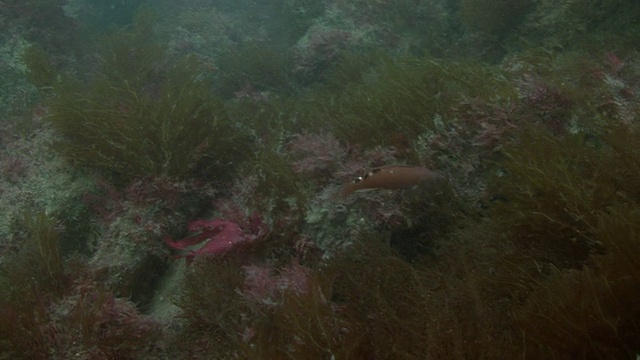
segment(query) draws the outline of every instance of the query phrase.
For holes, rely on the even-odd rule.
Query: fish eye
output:
[[[363,178],[365,177],[359,176],[357,176],[353,181],[353,183],[357,183],[365,179]]]

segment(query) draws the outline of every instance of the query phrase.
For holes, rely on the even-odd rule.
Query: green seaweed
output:
[[[534,3],[532,0],[461,0],[459,7],[458,14],[462,23],[470,29],[482,32],[499,37],[503,37],[508,35],[509,31],[513,31],[515,27],[532,7]]]
[[[28,69],[27,74],[27,80],[40,89],[48,89],[52,88],[56,80],[57,72],[52,65],[46,52],[42,46],[38,45],[32,45],[25,49],[23,56],[23,59]]]
[[[446,264],[440,267],[434,266],[432,260],[413,265],[403,260],[375,236],[353,245],[350,252],[333,258],[316,268],[310,267],[295,278],[302,282],[297,290],[290,288],[278,296],[265,298],[247,293],[242,264],[247,260],[235,255],[197,260],[187,274],[184,290],[178,301],[187,322],[177,343],[185,343],[195,353],[215,354],[224,357],[235,351],[243,358],[275,358],[317,359],[321,358],[360,359],[374,356],[384,358],[450,357],[461,358],[471,354],[475,357],[510,357],[512,349],[503,341],[509,338],[485,335],[500,328],[492,323],[489,301],[483,297],[492,292],[481,287],[481,274],[465,261],[472,259],[456,254],[455,267],[466,269],[452,273]],[[269,276],[259,276],[256,281],[258,293],[276,285]],[[261,270],[276,273],[283,270],[262,265]]]
[[[597,186],[601,156],[592,145],[588,143],[585,134],[570,135],[562,137],[553,136],[545,131],[533,129],[524,131],[517,143],[505,149],[506,160],[503,164],[506,174],[497,184],[496,191],[505,201],[494,206],[495,216],[502,221],[509,230],[511,239],[550,256],[558,252],[561,259],[571,258],[573,264],[585,262],[590,253],[597,250],[598,245],[593,236],[593,228],[597,215],[605,210],[615,192],[609,187]],[[557,259],[547,259],[553,262],[561,261]]]
[[[285,50],[275,46],[258,43],[248,43],[229,50],[220,56],[218,63],[221,70],[216,82],[216,89],[223,98],[241,97],[245,96],[250,97],[260,92],[289,92],[291,85],[291,76],[292,60]]]
[[[29,236],[22,250],[23,254],[21,256],[24,260],[30,263],[31,270],[40,273],[36,277],[55,286],[61,279],[64,273],[63,259],[62,258],[58,233],[56,229],[56,220],[48,216],[45,213],[41,212],[35,215],[26,212],[24,219],[25,226],[28,231]]]
[[[248,314],[252,314],[252,308],[243,300],[239,290],[243,287],[244,275],[240,263],[237,258],[210,258],[195,260],[185,277],[182,290],[174,302],[183,310],[186,326],[178,337],[177,346],[187,353],[194,344],[194,339],[198,339],[197,344],[197,351],[205,353],[209,356],[228,357],[240,341],[243,321]]]
[[[314,98],[315,110],[312,105],[308,115],[327,128],[341,140],[350,143],[356,143],[367,147],[391,145],[395,136],[411,139],[435,127],[434,119],[438,117],[451,121],[455,115],[455,109],[460,103],[470,99],[482,99],[489,102],[509,102],[515,100],[516,96],[515,90],[501,71],[482,65],[459,62],[439,61],[428,58],[417,59],[413,58],[397,59],[381,57],[376,65],[367,73],[362,75],[363,81],[348,84],[345,89],[337,94]]]
[[[637,19],[640,15],[640,5],[637,1],[629,0],[587,0],[578,2],[569,0],[556,1],[552,0],[542,0],[537,2],[535,10],[531,13],[526,24],[522,28],[521,33],[528,44],[538,44],[548,48],[569,49],[585,48],[597,52],[602,51],[602,44],[607,44],[606,48],[610,50],[623,51],[627,48],[635,48],[634,38],[631,34],[638,33],[638,25]]]
[[[495,192],[503,201],[494,205],[494,216],[509,229],[509,238],[530,248],[533,257],[540,256],[559,266],[580,266],[589,260],[589,255],[606,251],[606,247],[596,237],[598,219],[612,207],[627,203],[636,203],[640,192],[640,153],[637,142],[638,130],[621,124],[611,124],[606,127],[591,126],[586,130],[573,134],[558,135],[539,128],[529,128],[520,135],[518,140],[505,148],[506,160],[502,163],[505,175],[496,182]]]
[[[62,138],[55,148],[76,165],[96,169],[117,183],[125,184],[135,178],[161,176],[180,178],[196,178],[210,181],[227,179],[235,161],[242,157],[249,148],[248,138],[239,131],[228,116],[222,101],[212,94],[208,71],[193,57],[170,59],[164,55],[164,49],[152,40],[153,17],[141,15],[132,31],[120,31],[105,41],[103,51],[103,67],[99,73],[89,74],[87,81],[66,76],[55,86],[54,95],[50,102],[51,114],[47,119]]]
[[[22,29],[19,31],[31,42],[37,43],[48,49],[56,50],[67,49],[74,46],[74,42],[78,33],[75,20],[66,15],[63,8],[67,1],[59,0],[7,0],[0,3],[0,7],[4,21],[2,26],[6,29],[13,27]]]
[[[304,212],[302,211],[305,207],[310,196],[308,183],[301,179],[299,175],[295,174],[291,166],[290,159],[282,154],[279,150],[273,147],[267,147],[260,150],[242,166],[240,171],[248,176],[255,176],[257,180],[256,193],[262,195],[254,200],[257,206],[263,211],[267,211],[276,214],[284,212],[288,213],[294,210],[295,217],[301,221]]]
[[[331,278],[324,273],[318,273],[312,281],[313,287],[303,294],[297,294],[290,291],[284,294],[281,306],[257,319],[255,330],[256,335],[250,343],[241,347],[243,354],[249,358],[279,358],[316,359],[328,357],[345,358],[355,349],[351,349],[347,346],[339,346],[343,340],[334,330],[340,326],[348,326],[345,321],[335,316],[330,303],[326,301],[326,296],[331,290],[330,286]]]
[[[131,358],[140,353],[148,351],[158,338],[159,328],[155,322],[139,315],[135,305],[128,300],[115,298],[104,283],[92,279],[94,274],[85,261],[75,256],[66,256],[62,253],[58,235],[59,225],[57,219],[42,212],[36,214],[26,213],[24,221],[26,236],[19,252],[5,259],[0,267],[0,358],[63,359],[79,353],[98,358]]]
[[[148,8],[138,12],[132,26],[119,28],[110,35],[101,38],[101,45],[98,49],[103,64],[97,74],[87,74],[91,75],[97,75],[113,85],[119,82],[127,82],[132,87],[136,89],[151,85],[158,76],[165,75],[161,70],[167,70],[161,66],[169,60],[165,55],[166,45],[159,43],[154,37],[154,27],[157,21],[157,15]]]
[[[60,296],[66,275],[56,228],[56,220],[41,212],[34,215],[30,213],[25,214],[24,223],[27,233],[25,241],[19,253],[0,267],[0,304],[2,311],[0,318],[0,357],[32,356],[36,358],[46,357],[48,337],[52,335],[52,330],[46,326],[49,321],[49,310],[46,305],[48,299]]]
[[[533,358],[569,358],[582,357],[586,354],[594,358],[633,358],[640,344],[640,314],[637,310],[637,295],[640,290],[640,237],[640,205],[622,204],[610,208],[598,218],[594,235],[606,248],[606,254],[591,256],[592,265],[579,270],[564,271],[554,267],[548,276],[535,284],[533,292],[522,307],[515,310],[515,320],[525,335],[525,352]]]
[[[253,3],[250,7],[262,13],[268,13],[269,19],[264,25],[269,36],[275,43],[287,45],[293,45],[305,33],[316,17],[322,14],[326,6],[326,2],[310,0],[289,0],[285,1],[275,0],[265,1],[265,10],[259,11]]]

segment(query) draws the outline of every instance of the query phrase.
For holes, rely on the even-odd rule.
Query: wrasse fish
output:
[[[420,166],[405,166],[400,165],[396,166],[385,166],[370,169],[365,176],[359,177],[353,182],[344,186],[342,194],[345,198],[355,191],[380,188],[385,189],[399,189],[408,188],[425,183],[439,181],[444,177],[439,173]]]

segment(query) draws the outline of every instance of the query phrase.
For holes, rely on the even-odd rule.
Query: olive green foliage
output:
[[[527,354],[526,358],[573,358],[588,355],[597,358],[633,358],[638,347],[640,316],[637,310],[637,294],[640,289],[639,235],[640,211],[640,149],[637,142],[639,132],[636,127],[620,124],[609,118],[607,125],[582,124],[583,130],[574,134],[527,127],[519,133],[516,140],[505,147],[492,194],[493,203],[487,225],[493,230],[474,224],[445,240],[437,238],[439,267],[426,264],[429,275],[442,278],[446,290],[432,294],[433,299],[443,295],[456,307],[468,300],[477,311],[460,313],[437,302],[428,307],[439,310],[436,318],[441,328],[454,328],[449,339],[466,342],[479,336],[483,349],[489,349],[487,333],[499,341],[490,346],[495,350],[513,354]],[[462,357],[468,357],[475,350],[465,348]],[[451,276],[443,276],[439,269],[448,268]],[[457,321],[453,325],[448,324],[446,315]],[[463,348],[455,346],[450,349],[453,354]],[[441,338],[429,342],[438,345]],[[493,305],[503,308],[496,313]],[[459,292],[466,287],[469,292]]]
[[[177,344],[185,347],[180,353],[188,352],[193,345],[194,339],[203,338],[208,340],[198,343],[199,350],[211,356],[223,358],[227,357],[240,341],[241,331],[240,327],[246,315],[252,314],[251,309],[241,296],[238,290],[243,288],[244,273],[237,259],[210,258],[197,261],[192,265],[185,279],[182,292],[176,300],[176,305],[183,309],[188,326],[179,338]]]
[[[239,179],[251,179],[256,181],[254,195],[259,195],[251,199],[251,207],[255,206],[255,211],[276,214],[280,211],[290,211],[292,206],[299,210],[303,209],[312,190],[300,175],[295,174],[291,166],[291,158],[286,153],[285,147],[291,133],[299,132],[304,125],[297,123],[295,113],[298,105],[294,101],[284,98],[275,98],[268,101],[253,101],[246,99],[232,102],[228,105],[229,113],[243,126],[241,131],[250,133],[257,141],[254,152],[238,167]],[[301,211],[296,214],[301,217],[304,212]]]
[[[602,133],[602,139],[610,149],[608,156],[603,160],[605,161],[603,172],[609,188],[616,191],[615,197],[618,201],[615,203],[640,203],[640,144],[638,144],[638,136],[640,136],[640,130],[636,128],[631,129],[624,125],[618,125],[613,127]]]
[[[503,37],[507,35],[509,31],[513,31],[515,26],[521,21],[526,13],[532,8],[533,0],[461,0],[458,14],[463,25],[470,29],[493,35],[497,37]]]
[[[609,49],[621,50],[628,46],[635,47],[635,34],[639,31],[640,25],[637,20],[640,16],[640,3],[633,0],[590,0],[578,1],[564,0],[560,1],[550,0],[537,1],[536,9],[531,13],[530,20],[522,30],[522,35],[529,44],[539,44],[549,47],[553,46],[573,49],[591,45],[594,51],[600,51],[602,44],[606,43]]]
[[[338,61],[328,65],[323,77],[319,79],[317,87],[329,92],[342,91],[352,83],[363,83],[368,72],[370,72],[372,67],[380,63],[376,60],[381,57],[380,53],[371,51],[363,52],[345,50],[340,52]]]
[[[56,221],[43,213],[34,214],[26,213],[24,224],[27,230],[27,238],[19,253],[15,257],[3,264],[0,270],[0,306],[2,310],[0,321],[0,358],[13,358],[30,355],[37,358],[46,354],[46,336],[50,336],[50,329],[45,328],[48,318],[48,310],[45,305],[46,297],[59,295],[64,274],[64,269],[56,228]]]
[[[51,88],[54,84],[57,73],[49,61],[46,51],[40,45],[33,45],[25,49],[23,56],[23,59],[28,69],[27,76],[28,80],[34,85],[39,88]]]
[[[341,326],[348,326],[346,321],[335,316],[330,302],[326,301],[326,296],[331,293],[331,280],[329,274],[323,273],[317,273],[311,281],[313,285],[308,292],[301,294],[285,293],[282,305],[274,309],[273,313],[266,313],[256,321],[256,335],[250,344],[245,344],[242,348],[243,354],[248,358],[281,358],[316,359],[330,357],[349,359],[358,350],[350,348],[348,344],[343,346],[343,339],[334,330]]]
[[[594,358],[634,358],[640,345],[640,314],[638,310],[637,294],[640,293],[640,207],[637,203],[632,205],[624,204],[614,206],[599,217],[594,237],[607,248],[607,254],[591,257],[594,266],[568,272],[554,268],[548,278],[538,283],[539,287],[526,302],[524,306],[515,313],[516,322],[521,326],[525,335],[526,352],[533,358],[570,358],[583,357],[585,353]]]
[[[242,173],[248,176],[255,176],[258,182],[256,190],[256,193],[267,197],[254,199],[255,203],[262,210],[272,212],[276,214],[280,211],[286,211],[291,209],[292,207],[298,210],[297,215],[301,217],[308,198],[310,189],[304,187],[305,184],[298,174],[293,172],[289,158],[281,153],[279,149],[271,147],[267,147],[260,150],[256,153],[255,157],[247,161],[242,167]]]
[[[443,182],[422,188],[419,187],[405,191],[403,211],[405,220],[404,224],[391,227],[388,237],[385,241],[397,252],[399,257],[411,262],[426,254],[432,254],[434,249],[434,239],[440,239],[447,238],[459,221],[465,218],[471,219],[474,215],[468,208],[468,203],[460,196],[455,194],[449,182]],[[463,216],[462,211],[468,212]]]
[[[288,54],[284,49],[259,43],[242,44],[237,49],[231,49],[218,60],[221,71],[216,80],[216,90],[225,98],[234,97],[251,96],[258,92],[268,91],[287,92],[290,86],[291,68],[291,60]]]
[[[25,251],[24,259],[29,259],[33,262],[32,266],[42,274],[38,278],[46,279],[54,283],[60,280],[63,273],[63,262],[60,249],[60,245],[56,228],[56,220],[47,216],[45,213],[39,213],[35,216],[29,213],[25,213],[25,225],[29,232],[29,237],[22,251]]]
[[[256,140],[254,151],[239,168],[240,178],[246,178],[255,177],[258,182],[256,192],[265,196],[261,199],[257,198],[253,200],[263,200],[275,202],[267,206],[264,210],[274,205],[279,208],[288,207],[285,203],[292,201],[300,206],[306,202],[302,180],[300,176],[294,173],[292,169],[290,156],[286,154],[286,145],[292,134],[303,132],[307,125],[305,121],[300,121],[298,113],[300,105],[295,97],[275,97],[266,101],[254,101],[250,99],[242,99],[226,103],[229,114],[237,121],[241,131],[248,133]]]
[[[89,178],[81,176],[79,172],[70,170],[64,160],[51,150],[51,144],[55,136],[52,130],[45,127],[39,119],[31,123],[20,117],[19,126],[12,130],[20,132],[15,141],[6,142],[2,161],[12,158],[19,159],[20,166],[17,174],[6,167],[2,183],[3,192],[0,198],[0,206],[3,210],[0,219],[0,237],[9,242],[25,237],[28,230],[24,220],[25,212],[32,212],[34,208],[40,209],[63,224],[60,230],[61,251],[65,254],[76,251],[83,251],[87,249],[87,240],[94,224],[91,220],[93,214],[89,213],[82,199],[87,192],[95,191],[95,186]],[[35,215],[30,218],[38,219]]]
[[[265,24],[269,37],[279,44],[290,45],[294,44],[307,30],[316,17],[320,16],[324,10],[325,6],[325,1],[307,0],[270,0],[265,2],[265,10],[261,10],[261,14],[268,13],[269,17]],[[251,8],[256,8],[255,4],[252,4]]]
[[[49,296],[38,284],[36,279],[28,277],[31,274],[5,274],[6,269],[2,269],[0,276],[0,305],[2,309],[2,316],[0,316],[0,358],[6,359],[29,358],[47,358],[48,351],[46,338],[53,335],[51,329],[45,327],[48,321],[48,310],[43,303],[44,299],[39,296]]]
[[[588,259],[589,254],[606,251],[601,241],[595,237],[600,217],[607,213],[609,207],[631,201],[637,202],[637,196],[640,192],[640,183],[636,180],[640,174],[640,156],[635,138],[637,130],[630,131],[620,126],[608,129],[605,135],[598,137],[592,133],[580,133],[575,135],[555,136],[540,130],[531,129],[521,136],[518,142],[506,150],[507,160],[504,165],[507,174],[499,183],[497,190],[505,200],[503,204],[496,207],[498,216],[511,231],[511,238],[531,247],[553,262],[557,261],[574,266],[581,264]]]
[[[332,297],[338,304],[346,307],[347,311],[342,315],[349,331],[345,343],[333,351],[345,351],[349,358],[364,358],[368,353],[385,358],[393,357],[408,358],[419,357],[429,353],[430,344],[428,326],[430,315],[426,286],[427,280],[426,274],[416,269],[399,258],[385,246],[379,243],[374,239],[366,239],[367,244],[359,244],[354,254],[335,261],[330,268],[334,276],[332,287]]]
[[[368,72],[362,75],[363,81],[348,84],[344,89],[336,94],[316,97],[313,101],[317,107],[308,109],[311,125],[327,128],[342,141],[368,146],[390,145],[394,137],[403,137],[407,139],[415,139],[417,135],[434,128],[434,118],[440,117],[446,120],[453,120],[456,106],[468,99],[481,99],[488,102],[508,102],[516,99],[515,90],[500,71],[477,64],[459,63],[432,60],[428,58],[395,60],[384,58]]]
[[[2,26],[7,25],[7,28],[24,28],[20,31],[31,41],[38,43],[47,48],[61,48],[70,46],[69,40],[74,39],[75,35],[73,32],[75,28],[74,20],[65,15],[63,7],[67,1],[61,0],[7,0],[0,2],[0,11],[4,20]]]
[[[535,80],[527,81],[528,93],[519,105],[520,121],[530,123],[530,119],[542,124],[551,125],[555,120],[556,124],[564,122],[566,129],[577,129],[585,127],[584,122],[591,123],[596,122],[600,126],[621,121],[628,121],[640,109],[640,105],[633,96],[623,95],[618,99],[621,94],[629,90],[631,82],[627,78],[634,70],[630,67],[623,66],[619,73],[612,69],[614,65],[608,60],[604,59],[603,52],[592,53],[588,50],[566,51],[559,52],[541,48],[534,48],[517,53],[512,59],[514,63],[523,66],[513,74],[514,78],[527,76],[532,73],[536,73]]]
[[[498,207],[501,216],[512,231],[512,236],[519,238],[528,243],[545,242],[542,247],[545,251],[553,247],[566,251],[565,255],[574,254],[583,261],[596,244],[592,232],[592,227],[598,214],[604,210],[609,196],[614,194],[611,188],[598,188],[594,185],[598,175],[597,152],[586,144],[583,134],[559,139],[547,134],[531,130],[524,134],[516,147],[507,150],[508,161],[505,165],[508,174],[497,190],[507,195],[504,205]],[[593,190],[599,190],[601,194],[596,194]]]
[[[638,224],[640,220],[640,151],[636,142],[639,130],[619,125],[605,129],[592,126],[590,132],[553,134],[543,129],[528,128],[511,144],[505,148],[504,177],[496,181],[494,192],[503,203],[495,204],[490,221],[481,226],[469,218],[460,231],[437,234],[438,257],[421,255],[406,262],[376,235],[355,243],[348,253],[331,259],[310,273],[309,291],[299,294],[287,293],[279,304],[264,306],[249,305],[246,299],[229,289],[242,288],[241,262],[217,259],[189,274],[187,296],[181,299],[181,305],[192,323],[185,330],[185,336],[192,332],[210,350],[237,349],[248,358],[314,358],[328,357],[361,359],[369,356],[415,358],[513,358],[525,352],[533,358],[548,357],[573,358],[588,353],[629,357],[638,346],[637,294],[640,284]],[[405,232],[407,243],[418,235]]]
[[[637,141],[640,130],[611,121],[606,128],[591,126],[591,131],[570,135],[552,135],[542,130],[529,129],[518,141],[506,149],[505,177],[497,183],[497,190],[504,202],[494,206],[495,220],[508,230],[506,239],[536,264],[537,272],[530,272],[533,280],[526,285],[531,292],[522,307],[513,308],[515,322],[522,330],[527,353],[534,358],[546,357],[569,358],[591,354],[595,357],[633,357],[639,345],[640,315],[637,310],[637,294],[640,289],[639,233],[640,213],[640,150]]]
[[[512,44],[521,39],[519,30],[526,22],[526,16],[534,7],[535,1],[531,0],[460,0],[454,23],[459,32],[459,37],[452,45],[449,52],[466,58],[474,58],[495,63],[499,63],[509,51]]]
[[[198,350],[223,356],[233,349],[240,352],[243,358],[281,358],[314,359],[333,356],[342,359],[361,359],[374,354],[383,358],[396,357],[418,357],[429,353],[436,354],[444,349],[431,346],[429,328],[432,317],[428,295],[429,280],[426,273],[414,268],[399,258],[387,247],[375,241],[360,246],[351,254],[334,259],[321,269],[313,270],[308,278],[308,290],[301,293],[285,292],[281,300],[273,303],[248,300],[239,289],[244,289],[242,263],[232,259],[204,259],[195,263],[187,276],[183,293],[178,302],[188,320],[184,335],[192,344],[197,343]]]
[[[10,262],[7,270],[14,273],[32,277],[42,286],[51,291],[55,290],[59,286],[64,273],[63,260],[60,245],[58,232],[56,228],[57,224],[55,219],[42,212],[35,214],[35,215],[28,212],[24,215],[23,225],[26,230],[26,239],[18,255]]]
[[[159,67],[168,59],[164,56],[165,46],[157,42],[154,38],[154,28],[156,21],[155,14],[148,10],[139,12],[132,27],[123,27],[116,30],[114,34],[101,39],[103,46],[99,51],[104,64],[100,70],[99,75],[114,82],[127,82],[134,88],[150,86],[154,76],[164,75]]]
[[[156,176],[221,180],[227,178],[233,161],[242,156],[249,146],[227,115],[223,103],[212,94],[208,75],[195,58],[169,59],[164,54],[164,48],[152,40],[153,18],[142,14],[131,31],[121,31],[105,40],[102,57],[104,65],[99,74],[91,74],[87,81],[65,77],[55,88],[55,95],[50,103],[52,115],[48,119],[62,137],[57,148],[69,159],[79,165],[97,169],[118,183],[126,183],[134,178]]]
[[[274,97],[264,101],[255,101],[251,99],[243,98],[233,101],[226,102],[228,114],[237,121],[237,125],[241,132],[248,132],[258,142],[258,146],[266,148],[276,147],[283,142],[285,137],[291,135],[289,132],[298,132],[302,131],[304,124],[298,124],[296,113],[298,105],[295,97]]]
[[[93,358],[129,358],[149,348],[146,344],[152,344],[157,338],[159,328],[150,320],[139,316],[133,303],[123,299],[116,299],[104,284],[91,279],[92,272],[84,261],[76,257],[63,257],[58,235],[59,224],[55,218],[42,212],[37,214],[25,213],[24,225],[27,234],[19,252],[12,257],[4,259],[0,271],[0,359],[65,359],[75,354],[84,353]]]

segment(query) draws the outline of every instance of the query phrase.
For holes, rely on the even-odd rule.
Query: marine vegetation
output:
[[[439,61],[429,58],[414,58],[392,59],[385,56],[379,56],[377,64],[365,70],[361,76],[362,80],[350,83],[344,89],[334,90],[332,95],[320,96],[315,100],[317,108],[309,107],[310,117],[318,124],[324,124],[339,140],[367,147],[393,145],[395,139],[411,139],[439,125],[437,118],[445,122],[453,120],[454,106],[469,99],[482,99],[487,102],[508,103],[514,100],[516,95],[515,90],[508,82],[506,76],[497,69],[482,65],[460,62]]]
[[[637,309],[637,294],[640,290],[638,220],[640,212],[640,154],[637,141],[640,132],[635,126],[623,125],[609,119],[606,127],[592,125],[577,134],[555,135],[545,131],[530,129],[514,144],[506,149],[505,174],[496,184],[501,201],[493,207],[497,223],[507,231],[506,239],[513,244],[515,249],[536,264],[537,272],[530,272],[531,280],[525,285],[531,292],[521,307],[514,307],[514,321],[522,330],[527,353],[534,357],[572,357],[590,354],[596,357],[632,357],[640,344],[640,313]],[[522,265],[512,266],[515,272],[522,271]]]
[[[3,30],[15,27],[23,27],[25,31],[24,33],[28,39],[54,51],[66,51],[68,46],[74,46],[65,41],[72,39],[77,40],[77,30],[75,22],[65,14],[63,7],[66,2],[59,0],[48,1],[44,0],[8,0],[0,3],[0,9],[3,20],[2,24]]]
[[[30,83],[34,85],[39,89],[51,88],[54,84],[56,80],[56,72],[50,61],[49,57],[43,47],[38,45],[33,45],[25,49],[23,56],[23,59],[29,70],[27,72],[27,77]]]
[[[629,35],[637,32],[640,26],[636,20],[640,14],[640,4],[632,0],[588,0],[577,2],[569,0],[556,1],[552,0],[542,0],[536,2],[527,22],[520,29],[519,35],[524,35],[528,46],[535,44],[546,48],[561,47],[565,49],[586,48],[596,49],[605,43],[611,49],[630,49],[635,47]]]
[[[638,237],[640,218],[640,206],[625,204],[610,207],[607,212],[599,217],[594,237],[606,248],[606,253],[590,257],[590,265],[578,270],[563,271],[556,267],[550,269],[547,277],[540,282],[523,306],[514,313],[516,323],[522,328],[525,337],[526,351],[533,358],[548,357],[559,358],[582,357],[586,354],[595,358],[626,358],[635,356],[640,345],[640,319],[637,296],[640,291],[640,268],[639,264],[640,244]]]
[[[636,147],[632,140],[637,131],[618,126],[607,130],[602,136],[588,131],[575,134],[555,135],[543,130],[530,129],[522,133],[517,143],[506,149],[507,159],[504,163],[506,174],[497,184],[496,190],[504,202],[494,205],[495,213],[509,230],[511,239],[528,248],[532,256],[538,255],[561,267],[581,267],[591,254],[606,252],[606,247],[595,235],[602,216],[608,213],[609,208],[633,201],[640,190],[640,184],[635,180],[640,173]]]
[[[274,271],[271,266],[247,265],[237,257],[197,259],[186,278],[185,289],[178,302],[189,322],[182,335],[199,345],[191,347],[194,355],[206,353],[225,357],[233,350],[248,358],[279,358],[291,356],[304,359],[315,359],[332,355],[338,358],[359,358],[368,354],[393,352],[393,346],[399,346],[403,339],[410,341],[404,334],[414,333],[413,340],[418,335],[409,323],[421,328],[423,319],[413,317],[413,307],[425,307],[420,276],[407,265],[398,267],[402,261],[392,256],[385,256],[385,251],[375,247],[366,253],[335,261],[325,269],[312,269],[296,262],[280,267]],[[419,354],[427,346],[426,342],[416,342],[406,349],[407,354]],[[380,286],[370,287],[362,278],[377,275]],[[412,301],[400,304],[393,300],[399,296]],[[368,262],[370,266],[362,267],[362,262]]]
[[[0,267],[0,358],[63,359],[75,356],[86,358],[126,358],[148,354],[159,334],[159,327],[152,319],[140,316],[132,303],[124,299],[116,298],[100,283],[95,281],[86,263],[78,257],[65,257],[61,254],[56,219],[42,213],[25,215],[25,224],[28,234],[20,253]],[[138,340],[148,341],[148,346],[139,347]]]
[[[287,53],[281,49],[270,47],[259,43],[253,44],[249,43],[228,50],[220,56],[217,63],[221,70],[216,78],[215,87],[220,96],[224,98],[234,97],[239,98],[255,98],[264,97],[270,92],[290,92],[291,84],[291,59],[287,58]]]
[[[117,183],[126,184],[135,178],[161,176],[222,181],[229,176],[235,160],[242,157],[243,152],[237,149],[248,150],[249,142],[232,124],[221,101],[212,94],[207,70],[193,57],[170,59],[164,55],[164,47],[152,40],[153,19],[148,15],[140,15],[134,28],[130,31],[123,30],[105,39],[101,54],[102,65],[100,70],[87,74],[82,78],[61,74],[62,80],[56,84],[50,102],[51,116],[47,118],[62,138],[55,147],[75,165],[95,169]]]
[[[512,30],[524,17],[533,7],[534,3],[532,0],[461,0],[460,3],[458,13],[460,20],[464,26],[473,31],[478,31],[496,38],[501,38],[506,36],[508,31]]]
[[[635,0],[397,0],[262,0],[154,1],[159,17],[142,10],[129,25],[136,1],[125,1],[111,11],[88,17],[90,9],[106,9],[87,0],[69,0],[69,7],[57,8],[53,26],[33,29],[52,4],[34,1],[0,1],[0,8],[10,10],[0,23],[0,59],[28,89],[2,85],[2,92],[22,94],[25,105],[0,127],[0,200],[9,215],[0,237],[0,358],[54,359],[512,359],[637,358],[640,347],[640,102],[638,34],[640,7]],[[64,26],[61,39],[78,25],[97,30],[49,46],[37,35]],[[58,172],[84,181],[75,191],[53,177]],[[109,35],[97,35],[110,24],[124,24]],[[44,210],[16,217],[34,206]]]

